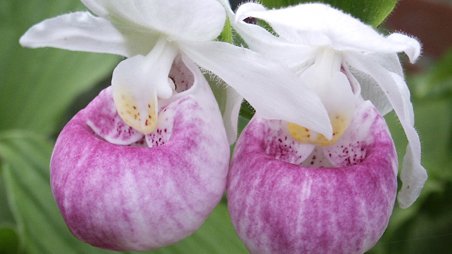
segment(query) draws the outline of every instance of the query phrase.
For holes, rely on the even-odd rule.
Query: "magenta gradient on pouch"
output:
[[[272,149],[267,149],[268,143],[264,141],[275,131],[269,129],[270,121],[254,118],[243,132],[236,145],[234,157],[229,174],[227,192],[229,209],[234,227],[251,253],[342,253],[346,254],[363,253],[376,244],[386,228],[394,205],[397,186],[397,161],[393,143],[384,120],[372,106],[370,111],[356,117],[371,118],[370,131],[364,146],[366,157],[354,164],[332,168],[324,167],[306,167],[281,160],[280,154]],[[291,153],[293,149],[285,149]]]
[[[67,124],[59,136],[51,160],[51,183],[54,196],[65,220],[72,233],[80,239],[98,247],[119,250],[141,250],[154,249],[176,242],[189,235],[199,228],[222,197],[225,188],[229,157],[229,147],[219,111],[209,87],[198,69],[192,69],[196,78],[195,83],[188,91],[178,94],[175,99],[162,108],[160,112],[173,112],[167,115],[172,117],[167,125],[171,125],[171,133],[165,134],[166,142],[150,147],[146,146],[144,139],[133,145],[115,145],[96,135],[86,123],[98,119],[103,122],[108,114],[95,118],[100,111],[99,105],[106,105],[105,100],[111,100],[111,92],[105,90]],[[159,135],[150,136],[151,141]]]

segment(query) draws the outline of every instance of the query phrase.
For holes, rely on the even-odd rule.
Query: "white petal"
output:
[[[366,58],[373,62],[377,63],[387,70],[395,73],[402,77],[404,76],[403,69],[398,56],[396,53],[384,54],[379,53],[375,54],[372,54],[366,55]]]
[[[341,70],[341,65],[342,59],[337,53],[331,50],[325,50],[318,54],[315,63],[303,72],[300,77],[306,84],[308,86],[319,95],[329,114],[341,113],[350,117],[353,115],[356,104],[356,97],[352,90],[350,82]]]
[[[415,39],[406,35],[405,35],[398,33],[393,33],[387,37],[387,39],[404,51],[405,53],[409,58],[411,63],[414,63],[420,55],[421,53],[421,46],[419,42]],[[399,51],[396,52],[400,52],[400,49]]]
[[[428,177],[426,170],[419,162],[420,151],[414,151],[411,149],[415,149],[415,145],[408,144],[403,160],[403,168],[401,174],[402,186],[398,194],[398,201],[401,208],[407,208],[413,204],[419,196],[423,188],[424,184]],[[417,137],[417,133],[413,129],[413,136],[416,135]]]
[[[146,56],[138,55],[127,59],[121,62],[114,70],[112,80],[113,96],[117,110],[122,119],[130,126],[144,134],[148,134],[155,129],[157,120],[157,113],[159,109],[158,98],[168,99],[172,94],[172,89],[170,85],[168,75],[177,52],[173,47],[164,40],[160,40],[151,52]]]
[[[374,105],[379,111],[383,115],[385,115],[391,111],[392,111],[392,106],[382,88],[377,84],[375,80],[365,73],[359,71],[351,67],[351,72],[353,76],[357,79],[360,85],[361,89],[361,94],[364,100],[371,100]],[[365,56],[368,61],[373,62],[380,65],[387,70],[391,72],[395,73],[401,77],[404,76],[402,67],[399,60],[397,54],[394,53],[390,54],[371,54]]]
[[[309,62],[314,57],[315,49],[276,37],[265,29],[257,25],[249,24],[244,21],[247,17],[247,12],[251,10],[265,10],[261,5],[253,3],[248,3],[240,6],[240,7],[237,11],[237,15],[232,17],[233,22],[232,24],[237,31],[247,44],[249,48],[279,61],[286,63],[288,66],[296,68],[299,66],[304,64],[304,62]]]
[[[304,72],[300,79],[304,81],[320,98],[328,113],[332,127],[333,135],[331,138],[326,138],[316,132],[302,126],[291,123],[288,124],[288,128],[293,138],[300,142],[314,144],[324,146],[336,142],[342,136],[349,125],[354,114],[356,107],[361,100],[360,95],[355,95],[352,91],[351,84],[345,75],[341,71],[329,72],[323,68],[319,68],[315,65]]]
[[[395,83],[399,91],[402,100],[403,110],[405,112],[406,116],[405,121],[410,125],[414,125],[414,115],[413,106],[410,99],[410,92],[408,88],[408,86],[403,78],[395,73],[389,72],[388,72],[391,76]]]
[[[386,115],[388,113],[392,111],[392,106],[383,90],[373,78],[367,74],[357,70],[351,68],[351,72],[353,76],[357,79],[360,85],[361,89],[361,95],[364,100],[370,100],[382,115]]]
[[[333,129],[333,135],[332,139],[326,139],[311,130],[307,130],[304,126],[289,124],[289,130],[293,137],[300,142],[306,142],[321,145],[325,145],[337,141],[347,128],[354,114],[356,107],[361,99],[358,94],[353,92],[353,86],[351,82],[341,70],[342,60],[341,55],[334,51],[326,48],[325,50],[319,51],[314,64],[309,67],[300,75],[300,79],[319,96],[328,113]]]
[[[115,54],[125,56],[130,56],[139,52],[148,52],[153,43],[154,38],[150,34],[146,35],[131,31],[120,31],[107,20],[102,18],[96,17],[87,12],[76,12],[48,19],[31,27],[20,39],[21,45],[34,48],[41,47],[52,47],[70,50]]]
[[[103,4],[105,4],[101,1],[97,0],[81,0],[82,3],[91,11],[95,14],[102,17],[106,17],[108,15],[108,11]]]
[[[215,0],[170,0],[99,0],[95,1],[84,1],[88,8],[99,14],[108,15],[109,18],[119,24],[129,24],[133,26],[138,26],[145,30],[152,32],[158,32],[169,35],[172,39],[178,39],[198,41],[211,40],[217,37],[221,32],[225,23],[226,15],[225,11],[222,5]]]
[[[421,157],[421,146],[418,134],[413,126],[414,122],[413,115],[413,111],[409,96],[409,92],[403,79],[395,73],[389,72],[382,67],[373,63],[354,57],[347,60],[355,68],[369,75],[382,87],[393,107],[398,117],[405,132],[408,141],[408,145],[403,164],[401,176],[402,183],[402,187],[399,193],[398,200],[401,207],[404,208],[408,207],[417,199],[424,184],[427,178],[427,173],[420,163]]]
[[[227,95],[225,110],[223,114],[223,120],[228,138],[228,142],[232,145],[236,141],[238,132],[238,122],[241,104],[244,98],[239,94],[231,87],[227,87],[226,97]]]
[[[256,113],[262,118],[283,120],[299,124],[323,134],[327,137],[331,138],[332,134],[331,126],[325,109],[317,95],[304,86],[300,80],[291,72],[277,63],[269,60],[256,53],[246,49],[237,47],[229,44],[217,42],[205,42],[203,43],[185,43],[181,46],[184,52],[195,62],[203,68],[211,71],[222,79],[242,96],[256,109]]]
[[[269,23],[278,35],[286,40],[314,46],[330,46],[337,50],[351,51],[388,53],[405,51],[409,57],[411,61],[415,61],[420,52],[420,45],[416,40],[407,36],[399,34],[394,34],[386,38],[378,33],[370,26],[365,24],[348,14],[324,4],[316,3],[308,3],[282,9],[272,10],[262,10],[262,8],[250,8],[243,4],[240,8],[246,8],[247,12],[242,15],[261,19]]]

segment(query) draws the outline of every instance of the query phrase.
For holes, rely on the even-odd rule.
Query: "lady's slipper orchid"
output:
[[[370,102],[366,101],[357,108],[348,128],[337,142],[331,145],[317,147],[311,144],[300,143],[287,130],[287,124],[282,121],[271,121],[254,118],[243,132],[237,142],[228,181],[228,205],[232,220],[239,235],[251,253],[363,253],[372,247],[382,235],[387,225],[394,204],[397,184],[397,160],[393,143],[383,119]]]
[[[224,191],[229,161],[229,147],[217,104],[204,77],[196,65],[184,57],[175,59],[169,75],[176,87],[170,101],[161,101],[155,131],[145,135],[135,130],[122,121],[114,106],[112,87],[107,88],[69,122],[60,134],[54,149],[51,161],[51,181],[53,194],[67,224],[76,237],[95,246],[117,250],[142,250],[153,249],[173,243],[189,235],[199,228],[221,198]]]
[[[289,87],[296,85],[296,76],[279,64],[265,61],[263,57],[249,50],[213,41],[222,31],[226,17],[224,7],[216,0],[196,0],[192,1],[174,0],[82,0],[85,6],[97,16],[84,12],[70,13],[46,20],[30,28],[20,40],[22,45],[30,47],[51,47],[92,52],[117,54],[126,57],[114,70],[111,87],[101,93],[89,106],[74,117],[63,130],[56,144],[51,163],[52,190],[70,230],[79,238],[95,246],[119,250],[140,250],[157,248],[177,241],[190,234],[199,227],[222,196],[225,186],[229,157],[228,141],[233,143],[234,125],[228,124],[230,137],[227,141],[218,108],[206,82],[197,65],[213,72],[234,88],[229,94],[245,96],[256,108],[260,116],[270,118],[280,117],[279,109],[285,110],[282,119],[306,126],[326,135],[331,135],[331,129],[327,124],[328,118],[320,100],[313,92],[291,95]],[[284,98],[300,108],[299,112],[290,111],[289,106],[277,109],[275,105]],[[237,111],[234,103],[228,103],[227,113],[233,116]],[[323,112],[314,121],[303,119],[301,115],[315,115]],[[265,102],[260,99],[263,94],[272,94]],[[275,77],[274,72],[283,74]]]
[[[304,4],[277,10],[267,10],[259,4],[250,3],[240,6],[235,17],[234,26],[250,48],[284,64],[296,74],[302,82],[319,96],[327,110],[333,132],[330,138],[305,126],[287,121],[268,121],[255,116],[242,134],[237,143],[227,189],[229,208],[232,220],[238,233],[252,253],[362,253],[373,247],[385,230],[392,212],[397,186],[397,161],[393,143],[382,115],[394,109],[405,131],[408,141],[401,177],[403,185],[397,198],[401,207],[408,207],[416,200],[427,177],[425,169],[420,165],[420,142],[414,127],[414,116],[408,90],[396,52],[404,51],[413,63],[420,54],[420,45],[415,39],[397,33],[384,37],[365,24],[347,14],[323,4]],[[245,19],[252,17],[264,21],[270,25],[277,36],[256,25],[246,23]]]

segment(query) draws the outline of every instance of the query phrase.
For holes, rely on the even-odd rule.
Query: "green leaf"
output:
[[[58,120],[77,95],[94,85],[110,73],[114,65],[117,61],[117,57],[95,54],[70,52],[58,49],[26,49],[21,47],[18,42],[21,35],[32,25],[45,19],[67,12],[83,9],[79,1],[67,0],[28,0],[26,1],[1,1],[0,30],[2,37],[0,41],[0,120],[0,130],[13,129],[24,129],[38,131],[45,134],[53,132],[60,120]]]
[[[5,254],[17,254],[19,249],[19,242],[18,237],[16,232],[13,228],[7,227],[1,227],[0,230],[0,253]]]
[[[225,42],[232,43],[233,41],[232,27],[230,22],[229,19],[227,19],[224,26],[223,30],[219,37],[220,40]]]
[[[64,223],[52,198],[49,182],[49,171],[48,166],[52,145],[46,140],[38,136],[22,132],[9,132],[3,134],[0,138],[0,154],[4,162],[3,171],[3,175],[8,193],[9,204],[17,222],[18,232],[20,239],[21,249],[28,253],[94,253],[91,247],[80,243],[70,234]]]
[[[426,199],[421,202],[417,201],[414,208],[404,209],[396,208],[392,218],[388,229],[376,247],[370,253],[374,254],[379,253],[392,254],[408,253],[412,254],[435,253],[450,253],[450,243],[452,240],[452,235],[450,230],[452,227],[452,217],[450,212],[452,208],[452,182],[449,181],[444,187],[442,192],[433,193]],[[393,226],[395,221],[402,219],[401,223],[397,223],[397,227]]]
[[[37,135],[16,131],[0,134],[0,157],[3,161],[3,175],[8,193],[8,198],[18,226],[17,230],[20,238],[21,248],[30,254],[91,253],[118,253],[94,248],[77,240],[68,230],[57,208],[50,189],[48,164],[52,148],[52,144],[47,140]],[[159,253],[246,253],[246,250],[236,235],[229,218],[225,202],[221,202],[218,206],[200,229],[193,235],[177,244],[155,251]]]
[[[212,91],[214,95],[220,111],[222,115],[223,115],[226,109],[227,93],[227,85],[220,79],[216,76],[210,73],[206,73],[204,76],[210,85]]]
[[[0,166],[0,227],[9,226],[14,226],[15,222],[12,214],[9,208],[7,198],[6,190],[1,172],[2,172],[1,165]],[[2,253],[1,250],[0,253]]]
[[[450,145],[452,138],[452,114],[451,116],[452,101],[442,100],[434,100],[432,101],[425,101],[415,104],[416,127],[420,135],[423,151],[422,156],[425,167],[429,170],[430,178],[445,179],[452,181],[452,170],[446,170],[452,162]]]
[[[355,17],[366,23],[376,27],[382,23],[385,19],[392,11],[396,5],[397,0],[382,0],[378,1],[372,0],[318,0],[315,2],[320,2],[327,3],[350,14]],[[314,2],[309,0],[262,0],[261,2],[268,7],[274,8],[278,8],[295,5],[301,3]]]
[[[219,254],[223,253],[225,254],[232,253],[236,254],[247,253],[246,249],[235,233],[230,220],[225,201],[222,201],[215,209],[206,222],[195,234],[176,244],[159,250],[154,253],[161,254],[166,253],[175,254],[179,253],[181,254],[185,253],[208,254],[212,253]]]
[[[423,205],[419,213],[411,224],[409,230],[407,230],[406,236],[407,242],[405,243],[407,251],[407,253],[419,254],[424,253],[446,253],[450,252],[450,244],[452,240],[452,235],[451,231],[452,225],[452,217],[450,212],[452,208],[452,183],[450,180],[445,187],[444,192],[433,194]]]

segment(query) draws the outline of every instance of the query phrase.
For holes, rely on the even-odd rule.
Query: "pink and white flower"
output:
[[[362,253],[374,246],[386,228],[392,211],[397,189],[397,161],[393,143],[382,115],[394,109],[399,118],[408,140],[408,146],[403,162],[401,177],[402,185],[398,197],[399,205],[404,208],[410,206],[417,198],[428,175],[420,163],[420,142],[414,127],[414,116],[409,93],[397,54],[404,51],[413,63],[420,54],[420,45],[416,40],[403,34],[395,33],[385,37],[353,17],[324,4],[304,4],[277,10],[268,10],[256,3],[248,3],[240,6],[236,13],[228,12],[234,26],[250,48],[284,65],[299,77],[299,86],[317,94],[328,112],[332,132],[330,137],[305,126],[282,119],[278,121],[254,117],[237,142],[227,187],[228,202],[232,220],[238,233],[252,253]],[[264,21],[271,26],[276,36],[259,26],[244,22],[249,17]]]
[[[72,233],[80,239],[98,247],[119,250],[145,250],[158,248],[175,242],[191,234],[199,228],[223,195],[229,163],[229,147],[218,107],[206,80],[196,65],[184,58],[176,58],[169,75],[176,87],[171,100],[161,101],[155,130],[145,136],[124,123],[115,109],[111,86],[104,90],[84,109],[77,114],[64,128],[58,138],[51,158],[51,183],[54,196],[65,220]]]

